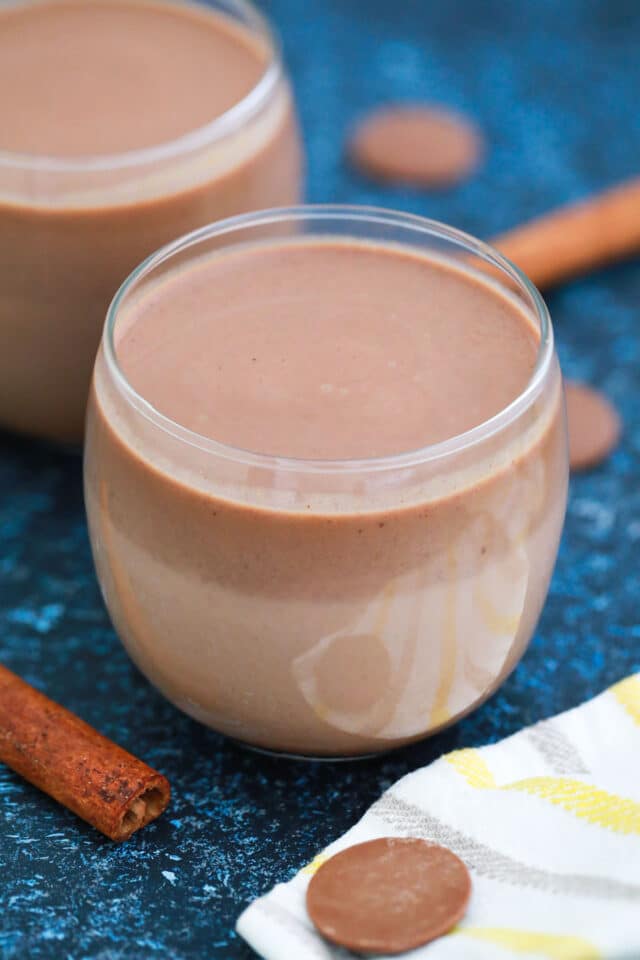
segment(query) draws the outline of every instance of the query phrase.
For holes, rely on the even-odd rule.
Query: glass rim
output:
[[[106,172],[138,167],[185,154],[215,143],[232,134],[267,104],[283,75],[280,39],[266,16],[261,13],[251,0],[222,0],[230,11],[238,12],[245,18],[242,22],[250,31],[265,40],[269,54],[269,61],[259,80],[245,96],[227,110],[207,123],[173,139],[146,147],[115,153],[69,156],[0,150],[0,167],[51,174]],[[210,11],[215,9],[198,0],[180,0],[180,3]],[[8,0],[9,6],[37,3],[41,0]],[[176,4],[176,0],[163,0],[163,2]]]
[[[127,278],[116,293],[107,311],[102,340],[106,365],[117,387],[129,405],[154,425],[178,440],[209,454],[247,466],[316,474],[347,474],[409,469],[459,453],[488,439],[503,430],[518,419],[538,397],[546,382],[554,357],[554,335],[549,311],[538,289],[517,266],[491,246],[467,233],[432,219],[375,206],[310,204],[262,210],[230,217],[191,232],[166,245],[143,261]],[[133,387],[120,366],[115,345],[115,329],[121,306],[128,295],[143,279],[168,260],[210,239],[245,228],[309,220],[314,221],[338,220],[408,228],[417,233],[451,241],[506,273],[527,296],[540,329],[540,341],[534,367],[526,386],[510,403],[489,419],[455,436],[408,451],[370,458],[318,459],[287,457],[248,450],[207,437],[180,424],[158,410]]]

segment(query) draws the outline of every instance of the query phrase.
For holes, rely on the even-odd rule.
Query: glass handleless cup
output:
[[[91,390],[85,456],[85,487],[91,542],[104,598],[119,636],[138,667],[175,705],[216,730],[255,747],[292,755],[338,757],[368,754],[412,742],[452,723],[491,696],[520,659],[533,633],[548,590],[564,518],[568,475],[567,443],[561,378],[549,315],[540,294],[518,270],[490,247],[446,226],[415,217],[364,208],[302,207],[235,218],[184,238],[146,261],[121,288],[109,311]],[[118,327],[137,298],[172,274],[209,253],[284,236],[351,239],[413,250],[493,283],[530,315],[540,338],[537,359],[527,387],[495,416],[464,433],[422,449],[373,459],[319,461],[281,458],[235,448],[192,432],[159,412],[126,379],[117,356]]]
[[[247,0],[214,0],[206,6],[186,0],[152,0],[151,10],[161,5],[217,13],[258,43],[268,56],[263,74],[247,96],[208,124],[167,143],[118,155],[55,157],[0,152],[0,427],[73,444],[82,441],[87,395],[105,313],[116,289],[136,265],[160,246],[188,231],[233,214],[300,201],[302,157],[291,92],[281,64],[278,46],[267,23]],[[33,0],[0,0],[0,13],[31,5]]]

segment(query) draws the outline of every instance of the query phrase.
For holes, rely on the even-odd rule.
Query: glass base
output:
[[[265,747],[261,747],[235,738],[229,737],[231,743],[247,752],[254,753],[274,759],[320,763],[344,763],[352,761],[358,761],[369,760],[385,756],[395,749],[391,747],[374,752],[350,755],[319,755],[305,754],[274,750]]]

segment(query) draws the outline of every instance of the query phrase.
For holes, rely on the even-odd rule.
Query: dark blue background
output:
[[[482,744],[577,703],[640,666],[638,547],[640,543],[640,372],[640,266],[630,263],[567,286],[549,298],[565,373],[592,381],[612,395],[625,417],[625,439],[613,458],[595,473],[573,479],[564,543],[540,629],[522,664],[492,701],[447,734],[392,756],[359,764],[301,765],[248,755],[182,716],[156,694],[130,664],[108,623],[93,575],[83,513],[79,460],[8,436],[0,437],[0,659],[109,735],[167,773],[175,789],[169,814],[121,847],[111,844],[5,769],[0,769],[0,957],[37,958],[248,958],[251,953],[232,932],[236,917],[246,903],[292,873],[321,847],[346,829],[393,780],[457,745]],[[424,213],[486,237],[547,209],[640,171],[640,5],[634,0],[270,0],[263,5],[281,32],[296,91],[309,155],[309,200],[372,203]],[[377,188],[345,170],[341,160],[343,135],[355,116],[380,100],[426,98],[453,105],[477,117],[491,144],[487,164],[471,182],[441,195]]]

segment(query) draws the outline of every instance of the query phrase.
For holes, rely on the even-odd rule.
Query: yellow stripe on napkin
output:
[[[640,725],[640,675],[635,675],[627,678],[618,683],[611,688],[611,692],[636,723]]]
[[[460,773],[470,786],[481,789],[492,789],[498,787],[493,774],[477,749],[466,748],[457,750],[445,755],[444,759]]]
[[[505,790],[518,790],[541,798],[592,824],[604,827],[623,834],[640,834],[640,803],[629,798],[621,797],[578,780],[555,777],[536,777],[514,782],[499,788]]]
[[[299,872],[305,875],[314,875],[325,862],[330,858],[326,853],[320,853]]]
[[[471,787],[478,789],[496,789],[506,791],[521,791],[540,798],[563,809],[582,820],[624,834],[640,834],[640,803],[628,798],[622,797],[576,779],[548,776],[528,778],[501,785],[496,783],[494,776],[478,750],[464,749],[446,755],[445,759],[467,782]]]
[[[548,934],[508,928],[472,927],[456,929],[455,934],[469,937],[494,944],[518,953],[535,954],[553,960],[600,960],[601,954],[595,946],[583,938],[572,936]]]

